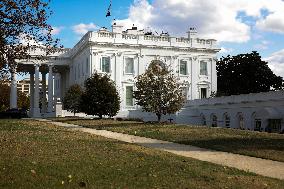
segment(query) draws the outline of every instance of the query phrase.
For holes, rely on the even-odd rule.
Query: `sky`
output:
[[[114,19],[126,29],[130,27],[134,24],[140,29],[150,28],[154,31],[160,32],[164,31],[175,37],[184,36],[191,26],[197,29],[199,37],[204,38],[216,39],[221,50],[218,57],[243,53],[249,53],[252,51],[258,51],[264,60],[268,61],[270,68],[278,75],[284,77],[284,0],[112,0],[111,17],[105,17],[110,1],[111,0],[52,0],[50,6],[53,13],[48,21],[54,29],[53,32],[54,37],[59,38],[61,43],[67,48],[72,48],[87,31],[95,31],[102,27],[111,28],[111,24]]]

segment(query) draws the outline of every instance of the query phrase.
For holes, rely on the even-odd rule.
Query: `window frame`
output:
[[[135,61],[134,57],[130,57],[126,56],[125,58],[124,56],[124,74],[127,75],[134,75],[135,71],[135,66],[134,68],[135,62]],[[127,66],[127,64],[126,59],[132,59],[133,60],[132,65],[132,72],[127,72],[127,68],[126,70]]]
[[[204,60],[201,60],[199,64],[199,74],[202,76],[208,76],[208,62]],[[206,65],[206,72],[204,75],[202,72],[201,67],[202,63],[205,63]]]
[[[185,100],[188,100],[188,97],[189,87],[185,86],[184,87],[182,86],[181,88],[183,97],[185,97]],[[185,95],[184,93],[185,91]]]
[[[102,56],[100,60],[100,68],[101,72],[106,73],[112,73],[111,72],[111,57],[109,56]],[[103,71],[104,66],[103,68],[103,61],[104,63],[103,59],[109,59],[109,67],[108,72],[106,72],[104,69]]]
[[[183,59],[180,59],[179,62],[179,75],[184,76],[188,76],[189,75],[188,68],[188,61]],[[185,64],[185,74],[181,73],[181,65],[184,64]]]
[[[126,85],[125,88],[125,106],[128,107],[134,107],[134,105],[135,107],[133,94],[134,90],[134,86],[132,85]],[[128,87],[129,89],[131,86],[132,90],[132,96],[131,100],[132,98],[132,103],[130,104],[128,104],[127,91]]]

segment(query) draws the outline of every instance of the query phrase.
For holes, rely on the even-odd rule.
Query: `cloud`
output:
[[[85,34],[89,31],[98,29],[98,26],[93,23],[86,24],[82,23],[81,23],[77,25],[74,25],[72,28],[75,33],[80,35],[84,35]]]
[[[283,21],[284,14],[284,10],[283,8],[283,13],[272,14],[266,17],[268,18],[264,19],[263,19],[257,22],[256,25],[260,30],[273,32],[277,33],[281,33],[284,34],[284,19]]]
[[[262,50],[268,49],[268,48],[270,44],[271,46],[272,42],[264,40],[259,43],[255,45],[254,46],[255,49]]]
[[[284,23],[282,28],[284,13],[284,1],[280,0],[237,0],[218,0],[214,1],[202,0],[154,0],[150,2],[146,0],[134,0],[134,3],[130,6],[128,18],[123,20],[118,20],[117,23],[121,24],[128,28],[134,24],[143,29],[149,27],[159,32],[166,31],[175,36],[184,36],[189,27],[196,27],[200,37],[211,38],[217,39],[220,42],[232,42],[241,43],[249,41],[251,38],[252,31],[251,24],[240,18],[240,13],[243,13],[245,17],[253,17],[253,27],[257,27],[259,29],[265,29],[268,25],[271,31],[277,32],[284,31]],[[268,15],[263,15],[265,11]]]
[[[22,33],[18,36],[19,44],[21,44],[25,46],[44,46],[42,42],[40,42],[36,41],[34,36],[29,35]]]
[[[274,53],[269,57],[268,57],[263,60],[267,61],[270,68],[275,74],[280,76],[284,78],[284,49],[281,50]]]
[[[221,50],[218,52],[221,54],[228,54],[232,52],[234,51],[232,50],[234,49],[230,48],[221,47]]]
[[[65,28],[63,26],[55,27],[54,25],[52,28],[51,34],[53,35],[57,35]]]

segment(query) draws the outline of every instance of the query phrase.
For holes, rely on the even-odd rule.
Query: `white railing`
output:
[[[116,33],[101,31],[97,31],[99,32],[92,32],[90,35],[92,39],[90,39],[90,41],[97,42],[116,43],[133,44],[133,43],[143,45],[155,45],[179,47],[194,48],[200,48],[217,49],[216,42],[216,40],[208,39],[191,39],[183,37],[176,38],[178,37],[163,36],[149,35],[139,34],[135,35],[135,34]]]

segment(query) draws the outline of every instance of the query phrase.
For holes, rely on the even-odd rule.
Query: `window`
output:
[[[101,66],[102,72],[110,73],[110,57],[102,57],[101,62]]]
[[[261,131],[261,119],[255,119],[254,130],[257,131]]]
[[[230,128],[230,118],[228,114],[226,112],[224,115],[224,125],[226,128]]]
[[[238,114],[239,128],[241,129],[245,129],[244,120],[244,118],[242,114],[240,114],[242,113]]]
[[[201,88],[201,96],[199,97],[203,98],[207,98],[207,88]]]
[[[183,75],[187,75],[187,62],[183,60],[181,60],[180,63],[180,74]]]
[[[134,59],[132,58],[125,58],[125,73],[128,74],[133,74],[134,72]]]
[[[202,113],[201,116],[201,124],[205,126],[206,124],[206,119],[204,115]]]
[[[182,94],[185,98],[187,101],[188,89],[187,87],[182,87],[181,90],[182,90]]]
[[[133,86],[126,86],[126,106],[133,106]]]
[[[212,121],[212,125],[211,123],[212,127],[217,127],[217,116],[213,114],[212,116],[211,114]]]
[[[200,64],[200,75],[208,75],[207,68],[207,62],[203,61],[201,61]]]
[[[269,118],[268,123],[269,121],[268,126],[266,130],[267,132],[280,133],[281,131],[281,119],[270,119]]]

